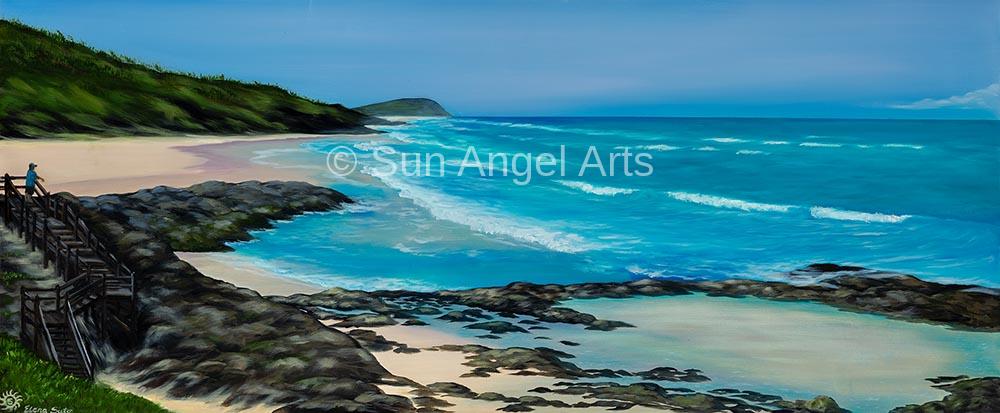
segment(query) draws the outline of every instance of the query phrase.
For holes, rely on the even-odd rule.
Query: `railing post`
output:
[[[43,248],[42,252],[43,264],[43,269],[47,269],[48,267],[50,255],[49,252],[49,236],[49,226],[48,219],[43,220],[42,241]]]
[[[38,355],[40,352],[40,348],[38,347],[41,337],[41,332],[39,326],[43,320],[36,320],[36,324],[34,330],[34,334],[33,349]],[[40,308],[40,301],[37,296],[34,301],[34,314],[38,317],[43,317]]]
[[[7,173],[4,174],[3,190],[4,194],[3,217],[5,223],[9,223],[10,219],[9,200],[9,193],[7,188],[10,184],[10,175]]]
[[[20,338],[23,344],[27,336],[26,327],[27,326],[26,319],[26,311],[28,310],[27,303],[27,292],[22,288],[20,292],[21,299],[20,312],[21,310],[20,319]]]
[[[24,194],[20,198],[21,204],[21,215],[19,236],[24,240],[25,223],[27,219],[28,208],[26,199],[28,195]]]

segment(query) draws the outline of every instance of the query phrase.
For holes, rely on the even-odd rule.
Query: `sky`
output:
[[[107,1],[0,0],[0,16],[61,32],[86,43],[176,70],[274,83],[311,98],[353,106],[400,97],[431,97],[458,115],[569,116],[717,116],[998,119],[1000,107],[1000,0],[930,1],[819,1],[715,0],[667,1],[611,0],[341,1],[301,0],[259,1]]]

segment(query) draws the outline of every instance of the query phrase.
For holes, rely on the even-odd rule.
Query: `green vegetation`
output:
[[[146,412],[166,413],[167,411],[154,403],[134,395],[117,391],[103,385],[65,375],[54,364],[40,359],[21,345],[15,338],[8,336],[0,336],[0,394],[10,391],[17,392],[22,398],[21,406],[32,406],[40,409],[47,408],[70,409],[75,412],[139,413]]]
[[[327,104],[300,97],[276,86],[230,80],[220,76],[197,76],[166,71],[159,67],[141,64],[129,58],[91,48],[62,35],[33,28],[15,21],[0,20],[0,136],[37,138],[88,135],[160,135],[172,132],[213,134],[222,133],[233,134],[275,132],[315,133],[362,128],[368,116],[336,104]]]
[[[23,280],[30,279],[31,277],[25,274],[17,272],[9,271],[0,271],[0,285],[10,288],[15,282]]]
[[[354,109],[358,111],[373,116],[442,116],[446,117],[451,116],[440,104],[433,100],[424,98],[403,98],[362,106]]]

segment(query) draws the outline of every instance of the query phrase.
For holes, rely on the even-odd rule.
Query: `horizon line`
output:
[[[953,121],[966,122],[970,121],[985,122],[1000,122],[1000,118],[996,119],[978,118],[888,118],[866,117],[816,117],[776,116],[682,116],[660,115],[466,115],[451,115],[455,118],[618,118],[622,119],[649,118],[676,119],[747,119],[800,120],[832,120],[855,121],[939,121],[944,122]]]

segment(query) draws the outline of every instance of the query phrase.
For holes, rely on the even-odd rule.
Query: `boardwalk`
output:
[[[91,322],[98,337],[104,339],[110,335],[135,337],[138,313],[134,274],[113,254],[91,229],[72,204],[62,197],[50,194],[42,185],[36,184],[35,196],[29,197],[24,194],[24,177],[4,174],[3,182],[1,213],[3,223],[27,243],[33,251],[40,250],[44,267],[52,266],[62,282],[55,287],[47,289],[22,289],[20,295],[20,338],[22,343],[42,357],[56,362],[64,372],[83,378],[92,378],[95,370],[84,328],[87,320]]]

